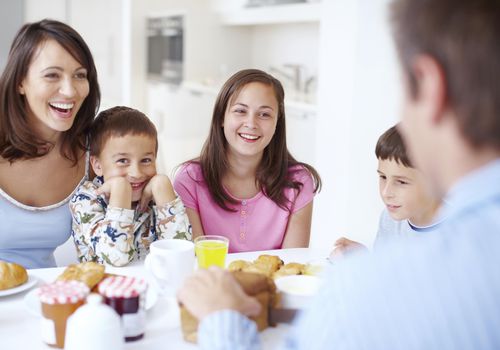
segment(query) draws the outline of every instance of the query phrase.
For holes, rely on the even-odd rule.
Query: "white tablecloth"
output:
[[[0,350],[22,350],[53,349],[42,342],[40,332],[40,319],[29,311],[23,297],[30,291],[25,291],[13,295],[0,297]],[[126,343],[125,349],[136,349],[161,350],[174,349],[178,350],[187,349],[197,349],[196,345],[188,343],[183,340],[180,327],[179,312],[175,299],[171,297],[161,297],[151,309],[147,311],[147,324],[145,336],[142,340]],[[301,262],[305,263],[325,256],[325,252],[307,248],[288,249],[256,252],[228,254],[227,263],[237,259],[254,260],[259,254],[269,254],[278,255],[286,262]],[[278,347],[290,326],[286,324],[279,324],[274,328],[270,328],[261,333],[262,342],[264,349],[272,349]],[[52,282],[65,268],[36,269],[29,270],[29,275],[38,278],[38,285],[48,282]],[[135,265],[119,268],[106,267],[106,272],[150,278],[141,263]]]

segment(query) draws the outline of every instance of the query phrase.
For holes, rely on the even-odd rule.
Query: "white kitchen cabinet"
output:
[[[69,23],[82,35],[92,52],[98,72],[99,82],[101,88],[102,102],[102,109],[119,105],[129,105],[130,73],[127,46],[126,41],[129,40],[128,33],[128,26],[124,20],[128,8],[127,1],[117,0],[92,0],[80,1],[70,0],[68,4]]]
[[[296,23],[301,22],[319,22],[321,15],[321,3],[299,3],[295,4],[266,6],[248,8],[244,7],[227,11],[221,11],[220,15],[222,23],[226,25],[241,26],[271,24]]]
[[[197,157],[200,153],[203,143],[208,135],[211,118],[211,114],[215,100],[215,94],[209,91],[200,91],[188,86],[178,86],[151,81],[148,85],[148,115],[157,127],[159,143],[158,166],[160,171],[170,175],[177,165],[187,160]]]
[[[313,109],[307,108],[303,109],[302,106],[285,105],[286,115],[287,147],[290,152],[298,161],[310,164],[315,163],[316,143],[316,113]]]
[[[157,128],[159,134],[165,130],[167,124],[174,118],[171,116],[179,115],[181,107],[178,96],[178,87],[163,83],[149,82],[147,86],[147,94],[148,98],[147,103],[147,115],[153,122]],[[171,130],[171,125],[169,127]]]

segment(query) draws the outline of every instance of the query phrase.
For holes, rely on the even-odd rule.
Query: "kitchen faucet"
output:
[[[295,90],[297,92],[302,92],[302,72],[303,66],[299,64],[294,64],[288,63],[283,65],[283,67],[288,68],[292,70],[292,73],[289,73],[279,68],[271,66],[270,71],[278,74],[292,82]]]
[[[305,81],[304,86],[304,92],[306,95],[311,93],[312,90],[311,87],[316,81],[316,77],[313,75],[312,75]]]

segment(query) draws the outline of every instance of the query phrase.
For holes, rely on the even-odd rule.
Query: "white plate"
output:
[[[38,288],[32,290],[25,295],[24,300],[25,305],[29,312],[35,316],[41,316],[41,305],[39,301],[37,294]],[[154,288],[148,288],[146,296],[146,304],[145,306],[146,310],[150,310],[156,303],[158,299],[158,294]]]
[[[31,275],[28,274],[28,281],[23,284],[16,287],[5,290],[0,291],[0,297],[14,294],[22,292],[34,286],[38,281],[38,280],[35,276]]]

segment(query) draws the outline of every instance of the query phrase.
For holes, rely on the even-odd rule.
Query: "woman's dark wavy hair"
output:
[[[229,167],[227,156],[228,144],[223,131],[223,124],[226,111],[231,99],[238,95],[242,88],[251,82],[258,82],[272,87],[278,104],[278,116],[276,130],[269,144],[265,149],[256,173],[256,182],[265,195],[285,210],[292,211],[291,204],[284,194],[284,188],[292,188],[300,192],[303,183],[292,180],[293,172],[298,172],[300,168],[292,172],[290,168],[298,165],[308,170],[314,179],[315,187],[314,191],[318,192],[321,187],[321,180],[319,175],[313,167],[305,163],[299,162],[288,151],[286,141],[286,123],[284,103],[284,90],[281,83],[270,75],[260,70],[252,69],[246,69],[238,72],[229,78],[222,88],[218,95],[215,103],[209,135],[203,146],[200,157],[186,163],[199,163],[201,168],[204,179],[215,202],[223,209],[229,211],[235,211],[227,204],[235,204],[239,203],[225,191],[222,184],[222,179]]]
[[[41,45],[48,40],[54,40],[72,55],[87,71],[87,77],[89,84],[89,93],[82,104],[71,128],[63,133],[62,137],[61,154],[76,165],[81,154],[81,150],[86,150],[86,136],[100,103],[100,91],[97,79],[97,73],[93,58],[88,47],[80,35],[68,25],[54,20],[45,19],[38,22],[26,24],[17,33],[10,49],[7,63],[0,79],[0,156],[12,162],[22,159],[30,159],[40,157],[48,153],[53,145],[49,142],[40,138],[29,125],[28,119],[29,107],[25,98],[19,91],[19,87],[26,76],[30,65],[34,56]]]

